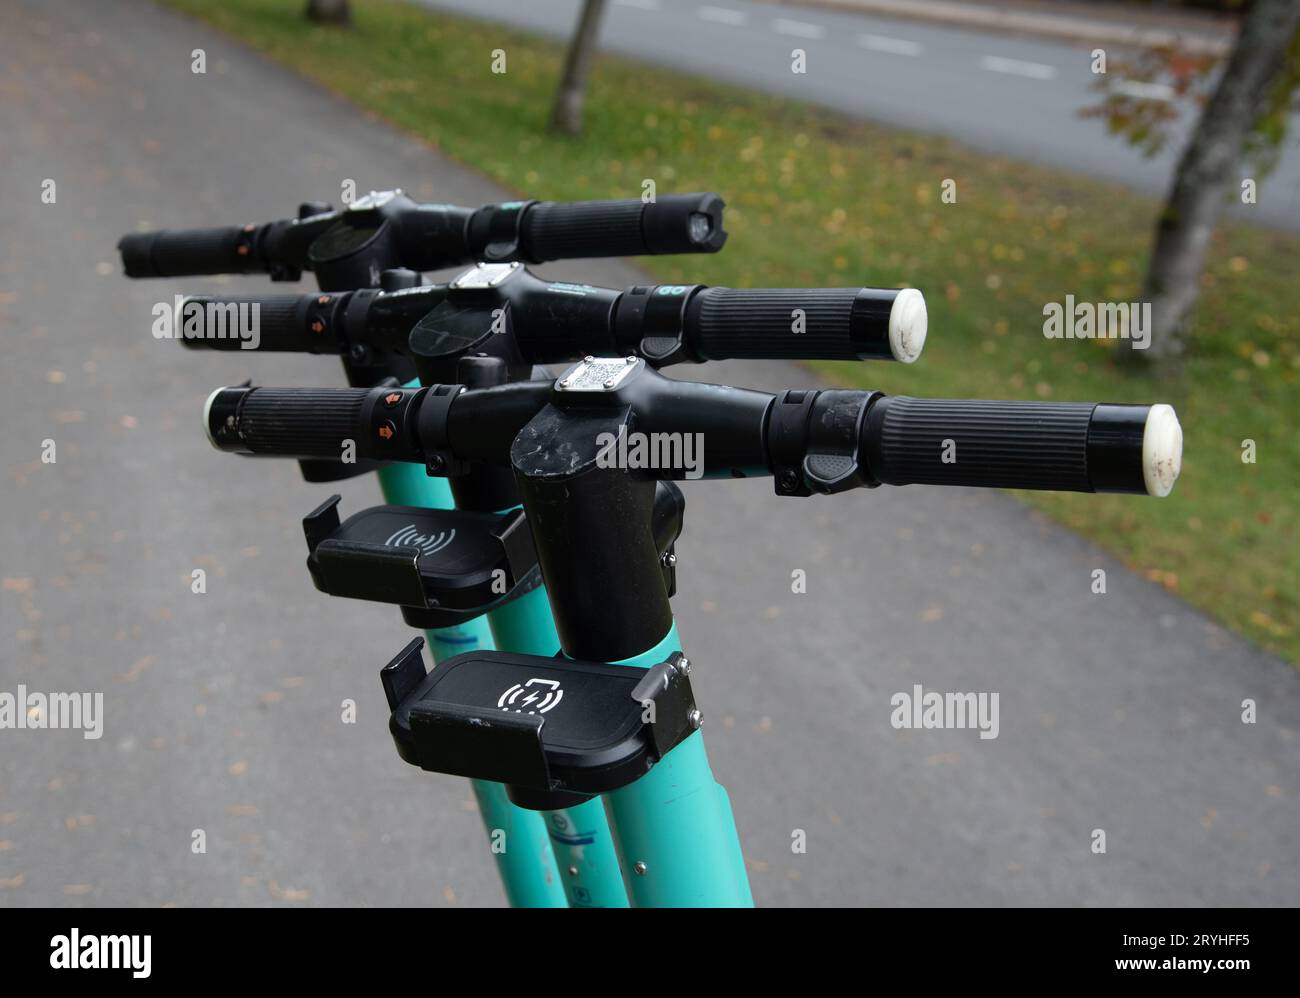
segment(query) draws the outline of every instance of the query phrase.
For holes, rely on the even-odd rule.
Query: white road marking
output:
[[[746,13],[738,10],[707,5],[697,8],[696,14],[699,18],[711,22],[736,26],[744,24],[747,18]]]
[[[1056,70],[1053,66],[994,56],[985,56],[980,59],[980,68],[990,71],[1042,80],[1047,80],[1055,78]]]
[[[1150,99],[1164,101],[1172,100],[1175,95],[1175,89],[1165,84],[1128,80],[1124,80],[1115,84],[1113,88],[1116,92],[1140,99]]]
[[[771,22],[772,29],[778,33],[798,37],[810,39],[819,39],[824,36],[825,30],[821,25],[805,22],[780,18]]]
[[[857,40],[859,45],[870,50],[906,56],[917,56],[923,51],[923,47],[918,43],[911,41],[883,36],[866,34],[858,36]]]

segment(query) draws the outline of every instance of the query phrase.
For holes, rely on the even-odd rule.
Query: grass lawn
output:
[[[354,27],[348,31],[311,27],[303,17],[304,0],[163,0],[206,20],[521,194],[554,200],[639,197],[643,178],[655,178],[659,192],[717,190],[727,200],[728,247],[714,257],[645,258],[640,264],[663,281],[750,286],[908,285],[923,289],[930,305],[930,338],[916,366],[815,364],[829,380],[899,393],[961,397],[1172,402],[1187,434],[1182,478],[1169,500],[1024,493],[1024,500],[1097,542],[1139,571],[1272,650],[1300,664],[1300,550],[1296,497],[1300,447],[1294,428],[1300,367],[1300,239],[1234,224],[1220,227],[1205,276],[1191,359],[1176,379],[1160,380],[1116,362],[1127,343],[1044,339],[1042,307],[1046,302],[1135,300],[1158,204],[1108,184],[973,152],[947,140],[858,123],[824,110],[610,57],[600,57],[590,83],[585,134],[577,139],[554,137],[545,128],[563,54],[560,46],[524,33],[433,13],[390,0],[353,0]],[[956,181],[957,203],[940,203],[941,183]],[[495,49],[506,51],[507,73],[490,71]],[[1256,463],[1241,460],[1246,439],[1255,441]]]

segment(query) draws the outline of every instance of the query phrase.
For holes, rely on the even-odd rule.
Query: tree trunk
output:
[[[601,21],[605,7],[605,0],[584,0],[575,34],[568,51],[563,77],[558,90],[552,112],[551,125],[554,130],[573,135],[581,133],[586,80],[595,51]]]
[[[307,18],[313,22],[343,26],[348,26],[351,22],[348,0],[308,0],[306,12]]]
[[[1288,45],[1300,22],[1300,4],[1293,0],[1256,0],[1241,27],[1239,36],[1221,79],[1203,111],[1193,135],[1178,164],[1170,194],[1159,218],[1142,298],[1152,303],[1151,345],[1147,350],[1133,352],[1144,360],[1160,363],[1178,357],[1183,351],[1210,239],[1229,186],[1243,179],[1236,176],[1243,146],[1269,95],[1270,87],[1280,72]]]

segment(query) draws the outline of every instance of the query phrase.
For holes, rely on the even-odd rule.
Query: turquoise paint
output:
[[[603,796],[631,902],[637,907],[750,907],[753,903],[728,794],[713,778],[701,733],[697,730],[674,748],[638,781]],[[670,653],[681,650],[675,623],[655,648],[615,664],[646,668],[665,660]],[[636,873],[637,863],[644,863],[644,873]]]
[[[539,813],[520,808],[510,802],[503,784],[472,779],[472,786],[497,864],[509,905],[518,908],[567,908],[567,899],[545,825]]]
[[[495,829],[505,831],[506,851],[495,853],[509,903],[516,907],[628,907],[628,899],[603,804],[599,797],[560,812],[532,812],[514,806],[501,785],[471,780],[490,841]],[[533,591],[461,626],[425,632],[435,663],[465,652],[492,648],[551,657],[559,651],[560,645],[544,587]],[[401,463],[380,468],[379,474],[387,503],[450,509],[455,503],[447,480],[429,477],[419,464]]]
[[[603,804],[598,797],[573,807],[541,813],[551,839],[551,844],[571,907],[628,907],[629,903]],[[552,658],[561,648],[544,587],[540,587],[488,613],[497,648]]]
[[[509,904],[514,907],[567,907],[567,899],[543,815],[519,808],[509,801],[504,786],[482,781],[471,781]],[[378,474],[385,501],[390,504],[442,508],[454,506],[451,491],[445,480],[428,477],[423,467],[408,463],[396,463],[379,468]],[[489,623],[481,617],[459,626],[425,632],[434,663],[464,652],[494,648]]]
[[[560,643],[550,610],[545,587],[540,587],[496,609],[489,611],[488,618],[497,648],[520,653],[552,657],[560,650]]]
[[[570,908],[628,908],[629,902],[612,835],[601,797],[596,797],[574,806],[542,813],[550,833],[551,844],[564,881]]]

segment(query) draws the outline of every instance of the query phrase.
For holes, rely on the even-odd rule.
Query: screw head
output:
[[[426,463],[429,470],[437,472],[443,470],[445,465],[445,461],[443,457],[439,455],[430,455]]]
[[[614,388],[615,384],[614,380],[610,379],[612,380],[606,380],[603,384],[604,389],[610,389]]]
[[[643,861],[637,861],[633,868],[636,874],[643,876],[647,873],[648,868],[646,863]]]
[[[595,358],[593,355],[587,355],[583,357],[585,363],[590,363],[594,362]]]
[[[568,871],[571,877],[577,877],[579,872],[577,866],[570,866]]]
[[[627,365],[633,365],[637,363],[639,359],[636,355],[630,355],[624,359]]]
[[[661,559],[662,564],[666,567],[673,568],[677,563],[677,558],[675,554],[671,552],[666,552]]]
[[[689,659],[682,655],[676,662],[675,668],[678,673],[684,676],[689,676],[691,669],[691,665]]]
[[[703,716],[701,711],[697,708],[693,708],[688,714],[688,722],[693,730],[697,730],[702,726]]]

